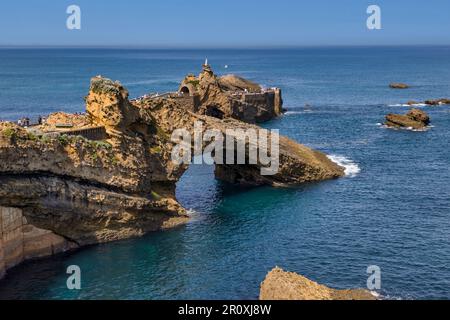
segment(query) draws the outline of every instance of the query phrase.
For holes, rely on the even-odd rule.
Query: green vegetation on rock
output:
[[[5,128],[7,129],[4,129],[2,133],[3,133],[4,136],[10,139],[15,139],[17,137],[17,133],[14,129],[10,128]]]
[[[58,141],[61,145],[66,146],[68,145],[70,141],[69,142],[69,137],[65,134],[58,136]]]
[[[155,146],[150,148],[150,153],[155,154],[160,154],[162,152],[162,148],[159,146]]]
[[[120,88],[122,87],[121,83],[117,81],[115,82],[109,79],[101,78],[93,78],[91,82],[91,90],[95,93],[99,94],[103,93],[110,94],[119,94],[120,92]]]

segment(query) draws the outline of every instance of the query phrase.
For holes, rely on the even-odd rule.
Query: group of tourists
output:
[[[28,127],[32,125],[33,125],[33,123],[31,122],[30,118],[26,117],[23,117],[17,121],[17,124],[22,127]],[[40,125],[42,125],[43,124],[45,120],[42,116],[38,116],[37,123],[34,123],[35,124]]]

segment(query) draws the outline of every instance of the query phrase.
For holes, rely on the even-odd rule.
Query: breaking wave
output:
[[[287,111],[283,114],[286,115],[293,115],[300,114],[311,113],[314,111],[312,110],[303,110],[301,111]]]
[[[427,104],[423,103],[419,103],[415,104],[395,104],[387,105],[390,107],[424,107],[428,106]]]
[[[361,170],[357,163],[356,163],[352,160],[343,156],[337,155],[328,155],[327,157],[332,161],[337,164],[345,168],[345,175],[348,177],[352,178],[359,174]]]
[[[425,132],[434,127],[433,125],[429,125],[423,128],[417,129],[410,127],[391,127],[381,123],[377,123],[377,127],[378,126],[384,129],[395,130],[399,130],[417,132]]]

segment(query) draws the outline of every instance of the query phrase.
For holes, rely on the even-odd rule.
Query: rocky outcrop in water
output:
[[[295,273],[286,272],[277,267],[268,273],[260,288],[260,300],[375,300],[375,298],[369,291],[360,289],[340,290],[332,289],[317,283]]]
[[[427,100],[424,102],[426,105],[435,106],[446,105],[450,105],[450,99],[444,98],[442,99]]]
[[[194,135],[194,123],[202,123],[203,131],[210,129],[225,133],[231,130],[236,140],[242,139],[239,129],[259,129],[259,127],[231,118],[220,119],[186,109],[185,105],[176,98],[148,98],[129,101],[127,91],[120,83],[96,76],[91,82],[90,90],[86,100],[86,115],[76,115],[75,127],[71,131],[63,130],[58,133],[56,125],[50,125],[64,119],[72,119],[71,115],[63,114],[49,117],[56,120],[44,126],[26,129],[9,122],[0,123],[0,206],[18,209],[28,225],[65,240],[64,245],[49,246],[67,249],[92,244],[140,236],[148,232],[172,227],[185,223],[189,218],[185,210],[177,201],[175,195],[176,184],[189,164],[176,164],[170,159],[174,145],[170,138],[174,130],[182,128]],[[260,173],[265,164],[259,162],[252,165],[216,165],[217,177],[235,183],[258,185],[293,185],[305,182],[336,178],[344,175],[344,169],[332,162],[323,154],[296,143],[284,137],[280,137],[279,169],[276,174],[265,176]],[[100,140],[91,140],[83,136],[82,131],[101,128],[106,136]],[[3,253],[2,261],[10,258],[5,242],[2,238],[0,249]],[[47,254],[61,251],[45,245]],[[22,254],[24,260],[34,255]],[[247,143],[246,148],[248,154],[251,146]]]
[[[450,105],[450,99],[443,98],[441,99],[433,99],[427,100],[423,102],[419,102],[412,100],[407,102],[406,104],[410,106],[420,105],[435,106]]]
[[[410,88],[410,86],[404,83],[391,83],[389,86],[390,88],[395,89],[406,89]]]
[[[430,118],[427,113],[421,110],[417,109],[411,109],[406,115],[390,114],[387,115],[385,125],[389,127],[398,128],[425,129],[430,123]]]

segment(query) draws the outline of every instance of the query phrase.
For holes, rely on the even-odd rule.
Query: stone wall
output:
[[[282,114],[282,106],[281,89],[274,89],[274,90],[258,93],[246,93],[242,95],[241,100],[249,111],[245,110],[245,115],[243,120],[249,122],[264,122],[272,119]],[[252,117],[254,119],[248,119]]]
[[[200,99],[198,95],[191,95],[183,94],[185,95],[177,96],[172,96],[171,98],[176,100],[182,107],[188,110],[193,112],[197,112],[199,108],[200,104]]]
[[[104,140],[108,138],[108,136],[104,127],[91,127],[89,128],[75,129],[73,130],[61,131],[61,134],[66,134],[72,136],[81,136],[89,140]]]
[[[279,116],[283,113],[283,102],[281,90],[282,89],[276,88],[274,90],[274,110],[276,115]]]
[[[37,228],[27,222],[21,209],[6,207],[0,207],[0,278],[5,274],[7,270],[19,264],[23,261],[30,259],[39,258],[48,256],[75,248],[77,245],[69,241],[62,237],[57,235],[50,231]]]

